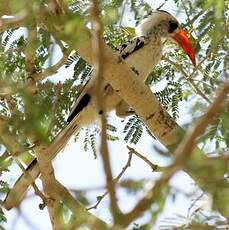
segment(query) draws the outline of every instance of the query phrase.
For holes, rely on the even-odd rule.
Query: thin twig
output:
[[[1,142],[6,148],[10,153],[13,156],[17,156],[18,154],[19,153],[23,151],[21,146],[18,142],[18,141],[17,137],[13,136],[11,132],[10,133],[8,125],[6,121],[0,117],[0,140]]]
[[[190,76],[186,73],[182,67],[182,66],[175,62],[174,62],[165,56],[163,56],[162,59],[168,62],[176,67],[184,76],[187,81],[193,88],[197,93],[198,94],[203,98],[210,104],[212,103],[206,96],[198,87],[194,82]]]
[[[196,198],[195,198],[188,209],[187,217],[190,218],[191,209],[195,206],[198,201],[204,196],[204,192],[203,192]]]
[[[151,168],[153,172],[158,171],[161,169],[162,169],[164,168],[159,166],[155,164],[154,164],[144,156],[139,153],[133,148],[132,148],[129,146],[126,147],[129,149],[130,153],[132,153],[139,157],[141,159],[148,164]]]
[[[218,94],[218,95],[202,117],[195,123],[195,125],[190,127],[186,133],[186,134],[183,140],[176,150],[174,154],[182,156],[191,154],[192,151],[194,147],[196,138],[200,136],[205,130],[208,124],[214,119],[217,114],[219,115],[220,112],[225,109],[225,102],[227,95],[229,92],[229,82],[225,82],[223,87]]]
[[[124,227],[127,227],[131,222],[137,218],[142,215],[142,213],[146,211],[152,204],[154,202],[161,196],[161,193],[172,176],[180,169],[175,162],[172,166],[169,167],[167,171],[165,171],[165,172],[160,179],[156,181],[154,185],[152,187],[146,194],[142,199],[140,199],[133,209],[128,213],[124,215],[121,225]]]
[[[37,80],[42,80],[51,75],[57,73],[58,69],[63,66],[66,62],[71,51],[70,49],[65,48],[61,41],[55,41],[58,42],[59,47],[61,50],[63,55],[61,59],[55,64],[49,67],[44,70],[43,71],[42,73],[38,74]]]
[[[2,162],[6,160],[7,158],[11,157],[8,151],[9,150],[6,150],[1,154],[0,159],[1,163]]]
[[[41,192],[35,183],[34,181],[33,183],[31,183],[32,186],[34,190],[36,195],[37,195],[41,198],[43,203],[39,205],[40,209],[44,209],[45,205],[46,207],[47,200],[46,196]],[[32,177],[31,176],[26,170],[20,161],[16,158],[14,158],[15,161],[25,175],[29,176],[31,179],[32,181]]]
[[[57,73],[57,72],[60,68],[61,67],[66,63],[68,56],[68,54],[64,54],[63,52],[63,55],[61,59],[55,64],[49,67],[44,70],[43,71],[42,73],[38,74],[38,78],[36,79],[41,80],[42,80],[46,78],[47,77],[51,77],[49,76]]]
[[[225,108],[225,101],[227,96],[229,92],[229,83],[227,82],[218,94],[213,103],[209,107],[204,115],[197,121],[195,125],[190,127],[187,132],[183,140],[174,152],[175,160],[172,166],[168,167],[168,168],[162,176],[140,201],[136,204],[134,208],[128,213],[124,215],[123,219],[122,226],[127,226],[134,220],[142,214],[147,208],[151,206],[151,205],[160,193],[161,188],[165,185],[174,174],[176,172],[182,168],[182,162],[187,161],[191,154],[195,145],[195,141],[204,131],[207,126],[215,117],[218,114]]]
[[[25,50],[25,61],[26,79],[27,89],[29,93],[34,94],[34,93],[36,89],[36,81],[37,73],[35,65],[35,55],[37,39],[37,24],[35,18],[31,16],[30,21],[30,23],[28,27],[28,44]],[[31,6],[29,3],[29,8],[30,10]]]
[[[165,5],[168,0],[164,0],[164,2],[156,9],[159,10]]]
[[[122,169],[122,170],[118,175],[117,177],[113,179],[114,183],[117,184],[117,183],[120,179],[124,173],[127,169],[129,167],[130,167],[131,162],[133,154],[137,156],[148,164],[151,168],[153,172],[160,170],[160,169],[163,170],[164,168],[152,163],[151,161],[150,161],[144,156],[139,153],[135,150],[129,146],[126,147],[129,149],[128,155],[129,153],[129,157],[126,164],[125,165]],[[96,209],[105,196],[108,194],[108,190],[101,195],[97,197],[97,203],[86,210]]]
[[[212,52],[212,51],[210,48],[207,53],[206,54],[206,55],[197,65],[193,70],[191,74],[189,76],[190,80],[194,74],[198,69],[199,71],[199,69],[202,65],[205,60],[208,59]]]
[[[2,18],[1,16],[0,21],[0,33],[1,33],[9,29],[15,28],[15,29],[23,25],[24,23],[24,19],[26,18],[27,14],[28,13],[24,10],[23,10],[18,13],[14,15],[12,16],[14,17],[8,18]]]
[[[125,165],[122,169],[122,170],[118,175],[117,177],[113,179],[113,183],[116,184],[117,184],[117,183],[123,175],[127,169],[127,168],[131,166],[131,163],[133,152],[128,152],[129,156],[127,161]],[[96,204],[88,208],[87,209],[87,210],[96,209],[105,196],[108,194],[108,191],[105,191],[103,194],[97,197],[97,201]]]
[[[95,75],[96,79],[96,83],[97,103],[98,110],[101,118],[102,127],[101,128],[101,152],[103,163],[104,170],[106,178],[107,187],[110,197],[110,206],[114,220],[114,222],[117,222],[121,213],[118,206],[117,201],[115,187],[113,180],[108,148],[107,143],[106,125],[105,110],[103,103],[102,89],[103,73],[103,47],[102,36],[101,25],[99,17],[99,8],[97,0],[93,0],[92,3],[91,15],[92,23],[92,33],[93,37],[92,46],[92,51],[94,54],[94,66],[96,71]]]
[[[196,35],[196,34],[193,24],[193,20],[190,19],[190,16],[187,9],[186,4],[182,1],[184,0],[181,0],[182,4],[186,14],[188,20],[189,26],[190,26],[192,31],[194,31],[195,35]]]
[[[3,98],[5,99],[4,101],[6,105],[6,106],[8,109],[8,111],[12,117],[15,113],[16,111],[16,103],[14,99],[11,95],[7,94],[9,95],[7,95]]]

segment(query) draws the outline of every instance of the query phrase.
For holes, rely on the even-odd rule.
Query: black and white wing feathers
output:
[[[77,115],[91,102],[91,98],[92,96],[90,92],[92,91],[91,88],[93,87],[93,83],[90,83],[94,80],[90,78],[89,83],[87,82],[82,93],[77,99],[69,116],[67,120],[69,124],[70,121]],[[138,50],[148,43],[148,39],[144,36],[139,36],[141,37],[136,37],[131,40],[127,42],[122,44],[116,48],[120,57],[125,60],[125,59]]]
[[[139,36],[141,37],[136,37],[131,40],[127,42],[122,44],[115,49],[119,52],[118,53],[122,59],[125,59],[130,55],[141,48],[146,44],[148,43],[148,39],[144,36]]]

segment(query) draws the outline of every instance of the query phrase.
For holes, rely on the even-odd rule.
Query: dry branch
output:
[[[98,3],[96,0],[93,0],[92,3],[91,15],[92,27],[92,53],[94,53],[93,58],[93,62],[95,69],[95,75],[96,81],[95,85],[96,89],[97,103],[98,110],[103,112],[99,112],[101,121],[101,141],[100,146],[101,154],[103,162],[103,166],[106,179],[106,183],[108,191],[110,198],[110,207],[115,223],[118,221],[118,216],[120,215],[120,211],[117,202],[115,187],[115,183],[113,183],[113,179],[110,160],[108,147],[107,142],[107,137],[106,130],[107,124],[105,115],[107,115],[102,111],[105,111],[103,96],[103,80],[104,68],[106,68],[106,63],[104,57],[103,49],[102,32],[101,21],[100,23],[99,15],[100,15]]]
[[[153,163],[144,156],[138,152],[133,148],[132,148],[129,146],[126,147],[129,149],[130,153],[131,153],[137,156],[145,162],[151,167],[152,172],[159,171],[163,170],[163,168]]]
[[[225,101],[229,92],[229,83],[225,83],[224,87],[220,91],[214,101],[209,107],[204,115],[192,126],[188,129],[182,142],[178,146],[176,150],[174,151],[175,161],[172,166],[168,168],[162,176],[162,178],[157,181],[147,193],[135,206],[132,210],[123,217],[123,222],[122,224],[124,227],[129,225],[132,221],[139,217],[147,208],[151,206],[152,203],[156,201],[156,199],[160,194],[161,189],[170,178],[179,170],[184,166],[186,161],[191,161],[191,154],[195,146],[195,142],[198,137],[202,134],[209,123],[214,120],[216,116],[221,113],[225,106]],[[223,160],[229,163],[229,157],[218,158],[221,162]],[[224,174],[220,176],[222,177],[217,179],[223,179]],[[193,165],[196,161],[192,161]],[[229,193],[229,188],[227,190]],[[205,167],[203,170],[207,168]]]
[[[127,169],[129,166],[130,168],[133,153],[131,152],[129,152],[129,156],[127,162],[123,168],[122,167],[122,171],[118,174],[118,176],[113,179],[113,183],[116,184],[120,179]],[[103,199],[108,193],[108,191],[105,191],[103,194],[97,197],[97,202],[92,206],[87,209],[87,210],[96,209]]]
[[[48,150],[45,146],[40,145],[37,149],[36,153],[38,162],[39,163],[39,167],[41,171],[41,177],[43,184],[44,190],[46,195],[51,202],[48,202],[47,204],[53,215],[53,205],[57,202],[61,202],[65,203],[72,212],[76,221],[75,222],[76,225],[80,226],[85,225],[91,228],[92,229],[99,229],[96,227],[102,227],[106,229],[107,227],[105,223],[85,210],[74,198],[63,185],[60,184],[56,179],[54,174],[54,170],[52,165],[51,160],[49,157]],[[89,224],[88,220],[91,220],[91,227]]]
[[[176,155],[180,155],[182,156],[191,154],[195,146],[195,142],[198,136],[199,137],[204,132],[206,128],[216,117],[218,115],[223,111],[228,103],[225,102],[227,98],[229,91],[229,82],[226,82],[218,94],[213,102],[207,109],[204,115],[196,122],[194,126],[192,126],[188,129],[184,138],[180,145],[179,145],[174,153]]]

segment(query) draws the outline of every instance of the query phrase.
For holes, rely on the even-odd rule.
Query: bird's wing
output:
[[[141,48],[148,43],[148,38],[144,36],[139,36],[141,37],[136,37],[131,40],[127,42],[122,44],[116,48],[120,57],[125,60],[127,57],[133,53]]]
[[[91,101],[94,83],[95,78],[93,77],[94,73],[94,70],[92,73],[92,77],[85,85],[79,97],[77,98],[67,119],[67,122],[71,122],[71,120],[83,110],[90,102]],[[124,59],[125,59],[131,55],[133,53],[138,50],[146,44],[148,43],[148,39],[144,36],[139,36],[141,37],[136,37],[129,41],[117,47],[116,50],[121,58]],[[104,89],[106,90],[106,86]]]
[[[88,93],[93,86],[94,78],[94,71],[92,71],[92,75],[91,77],[86,83],[83,87],[81,91],[80,93],[79,91],[79,95],[76,99],[69,115],[67,119],[67,122],[70,123],[73,119],[83,108],[87,106],[90,101],[90,94]]]

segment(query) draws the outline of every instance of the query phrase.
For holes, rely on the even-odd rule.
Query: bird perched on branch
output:
[[[175,41],[184,51],[189,57],[194,66],[196,65],[194,51],[191,43],[187,35],[178,22],[172,15],[165,11],[160,10],[156,10],[151,12],[137,25],[136,30],[137,37],[128,42],[121,45],[117,48],[119,56],[134,73],[138,76],[144,76],[142,81],[144,81],[155,66],[160,61],[162,52],[162,38],[168,38]],[[93,78],[85,87],[82,93],[76,102],[68,118],[70,125],[72,120],[78,118],[77,128],[81,128],[83,126],[94,122],[98,116],[98,112],[96,106],[94,94],[95,90],[93,86]],[[25,194],[32,180],[36,180],[40,173],[36,158],[32,163],[28,166],[27,171],[30,175],[29,177],[24,174],[19,178],[12,189],[11,189],[4,202],[4,206],[8,209],[19,205]],[[103,94],[107,96],[104,101],[106,112],[116,109],[116,113],[119,115],[127,115],[129,110],[129,106],[114,92],[109,84],[105,82],[103,85]],[[59,149],[58,148],[50,158],[54,158]]]
[[[141,81],[145,81],[148,76],[152,71],[156,64],[160,61],[162,54],[162,38],[168,38],[176,42],[190,58],[194,66],[196,65],[195,54],[191,43],[185,31],[181,27],[176,18],[167,12],[162,10],[155,10],[157,11],[152,11],[136,26],[136,37],[130,41],[119,46],[116,49],[119,55],[136,75],[145,76]],[[93,97],[95,90],[92,83],[86,86],[84,91],[76,102],[68,118],[68,123],[88,105],[96,106],[95,97]],[[120,116],[124,116],[128,115],[129,107],[124,101],[112,98],[113,100],[105,104],[106,112],[116,109],[116,114]],[[85,122],[83,125],[93,122],[96,116],[96,113],[95,116],[91,116],[87,121],[85,118]],[[110,90],[109,84],[104,84],[104,95],[106,90]]]

